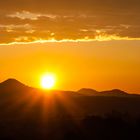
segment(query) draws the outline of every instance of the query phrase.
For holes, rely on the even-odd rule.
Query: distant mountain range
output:
[[[91,89],[83,88],[81,89],[77,92],[83,95],[94,96],[92,95],[97,96],[129,96],[134,94],[130,94],[121,90],[117,89],[110,90],[106,91],[101,91],[101,92]]]
[[[129,94],[123,91],[117,89],[106,91],[99,92],[95,90],[83,88],[76,92],[70,91],[45,91],[40,89],[34,88],[27,86],[20,82],[14,79],[8,79],[0,84],[0,140],[6,139],[23,140],[28,140],[32,139],[37,140],[63,140],[60,136],[67,140],[78,140],[78,137],[71,137],[72,134],[77,135],[77,129],[79,131],[78,135],[81,136],[82,133],[84,138],[80,137],[80,140],[91,139],[91,133],[94,137],[94,132],[100,135],[107,133],[110,139],[110,134],[112,134],[112,126],[114,129],[113,138],[120,139],[116,136],[116,132],[118,135],[118,130],[124,133],[124,132],[127,127],[122,127],[126,122],[122,124],[122,119],[118,121],[118,117],[121,116],[127,120],[131,118],[136,118],[140,116],[140,110],[139,112],[140,104],[140,100],[139,95]],[[115,125],[112,125],[112,118],[109,122],[108,119],[104,123],[104,117],[107,116],[114,116]],[[100,121],[100,117],[91,117],[94,116],[99,116],[103,117]],[[83,123],[90,125],[83,127]],[[89,137],[85,138],[85,134],[89,134]],[[93,133],[91,130],[92,126],[94,126]],[[128,132],[132,133],[132,128]],[[87,132],[85,133],[84,128]],[[82,124],[78,122],[83,122]],[[105,130],[107,129],[109,125],[109,129]],[[121,137],[124,139],[126,137]],[[99,138],[95,136],[97,139]]]
[[[115,97],[120,96],[124,97],[127,96],[140,96],[137,94],[130,94],[124,91],[117,89],[110,90],[106,91],[100,91],[100,92],[93,89],[87,88],[83,88],[77,91],[78,92],[70,91],[61,91],[61,92],[69,94],[73,94],[87,96],[117,96]],[[37,88],[30,87],[22,83],[15,79],[7,79],[7,80],[1,83],[0,84],[0,94],[1,92],[5,93],[18,91],[22,92],[30,90],[36,90],[37,92]],[[58,92],[60,92],[59,90]]]
[[[0,120],[7,118],[8,120],[18,118],[18,119],[23,116],[31,117],[31,119],[35,119],[39,120],[41,116],[40,116],[43,112],[42,113],[42,109],[49,110],[50,116],[56,118],[62,117],[62,114],[67,116],[68,114],[67,110],[68,111],[76,118],[80,118],[85,116],[97,114],[101,115],[112,112],[112,110],[115,110],[123,113],[125,112],[135,116],[139,116],[140,114],[139,110],[140,106],[140,95],[126,93],[126,92],[116,89],[108,91],[103,91],[99,92],[95,90],[91,89],[84,88],[79,90],[80,91],[73,92],[75,91],[47,91],[40,89],[30,87],[14,79],[8,79],[0,84]],[[24,113],[27,111],[29,113]],[[39,118],[34,118],[34,117],[38,117]],[[48,115],[47,113],[46,116]]]

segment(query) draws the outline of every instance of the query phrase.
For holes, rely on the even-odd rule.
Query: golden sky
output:
[[[59,42],[41,43],[10,45],[4,46],[0,46],[0,69],[1,67],[0,76],[1,74],[0,81],[2,81],[10,77],[13,77],[29,85],[33,86],[38,87],[39,83],[39,79],[41,75],[47,72],[51,72],[56,74],[58,80],[56,88],[60,89],[69,90],[78,90],[79,88],[86,87],[93,88],[99,90],[118,88],[131,92],[140,92],[139,84],[140,82],[140,46],[139,48],[140,41],[101,41],[103,42],[96,41],[91,42]]]
[[[59,0],[5,0],[0,2],[0,82],[11,77],[15,78],[29,85],[38,87],[39,77],[47,71],[56,73],[59,82],[57,82],[56,88],[67,90],[78,90],[79,88],[86,87],[93,88],[99,90],[103,90],[115,88],[119,88],[131,92],[140,93],[140,24],[140,0]]]

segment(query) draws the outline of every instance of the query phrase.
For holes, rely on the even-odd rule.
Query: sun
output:
[[[45,89],[53,89],[56,83],[56,77],[52,74],[46,74],[45,76],[44,74],[41,78],[41,82],[40,80],[41,86],[44,90]]]

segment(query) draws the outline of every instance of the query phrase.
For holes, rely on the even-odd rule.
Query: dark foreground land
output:
[[[48,92],[28,87],[17,81],[13,79],[10,79],[0,84],[0,140],[65,140],[86,140],[90,139],[97,140],[131,140],[140,139],[140,96],[136,95],[130,95],[122,91],[118,90],[107,91],[98,93],[98,92],[93,90],[87,89],[83,89],[77,92],[61,91],[48,91]]]

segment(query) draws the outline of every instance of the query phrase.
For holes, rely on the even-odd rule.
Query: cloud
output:
[[[16,25],[17,24],[4,25],[0,24],[0,28],[14,29],[21,28],[27,29],[31,29],[32,27],[32,26],[28,24]]]
[[[105,41],[103,42],[108,41],[140,41],[140,38],[136,38],[122,37],[114,34],[114,35],[103,34],[101,35],[97,35],[93,38],[89,38],[91,37],[86,36],[83,38],[79,38],[75,39],[71,38],[67,38],[59,39],[61,40],[54,38],[56,37],[43,37],[27,36],[21,36],[15,37],[15,38],[11,36],[11,39],[9,36],[9,40],[7,42],[4,40],[5,38],[2,40],[4,41],[0,43],[0,45],[5,45],[20,44],[27,44],[42,43],[40,44],[44,43],[59,42],[88,42],[101,41]]]
[[[41,17],[44,17],[52,19],[56,19],[57,17],[57,15],[45,14],[32,13],[28,11],[24,11],[20,12],[16,12],[12,14],[7,15],[7,17],[16,18],[18,18],[22,20],[28,19],[33,20],[37,20]]]
[[[24,40],[26,42],[27,40],[31,41],[40,40],[51,40],[51,38],[55,38],[55,40],[98,40],[115,39],[139,39],[140,37],[140,0],[104,0],[106,1],[100,0],[68,0],[36,0],[5,0],[0,2],[0,28],[1,34],[0,43],[14,42],[16,37],[20,43]]]
[[[3,30],[7,32],[18,32],[16,31],[20,32],[19,31],[25,32],[24,31],[29,33],[33,32],[32,33],[35,31],[31,28],[33,27],[29,24],[18,24],[20,25],[12,24],[8,25],[0,24],[0,30]]]

